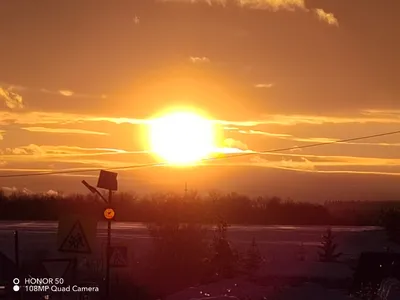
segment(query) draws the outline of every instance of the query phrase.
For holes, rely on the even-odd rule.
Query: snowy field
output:
[[[242,252],[249,247],[251,240],[255,238],[261,253],[265,257],[266,262],[257,274],[258,278],[267,278],[272,276],[287,277],[325,277],[337,279],[347,279],[352,277],[353,271],[344,264],[324,264],[318,262],[317,247],[326,228],[322,227],[298,226],[230,226],[228,236],[235,248]],[[312,300],[340,300],[349,299],[344,291],[336,290],[331,290],[312,284],[296,287],[287,287],[279,291],[273,286],[265,283],[238,291],[237,283],[240,287],[254,283],[247,283],[241,279],[236,279],[236,283],[232,282],[220,283],[216,286],[194,288],[172,296],[166,300],[189,300],[203,297],[205,292],[209,296],[223,295],[228,291],[236,291],[236,295],[245,296],[246,290],[251,290],[258,295],[252,295],[251,300],[299,300],[303,299]],[[14,260],[14,248],[13,231],[18,229],[20,240],[20,261],[36,259],[69,257],[56,251],[57,236],[57,222],[0,222],[0,251]],[[384,232],[378,228],[368,227],[332,227],[338,246],[338,251],[343,252],[342,261],[356,260],[362,251],[384,251],[388,244]],[[140,270],[139,263],[149,248],[151,241],[145,225],[136,223],[114,223],[112,233],[112,244],[127,245],[129,249],[129,262],[131,266],[130,270]],[[106,224],[99,224],[97,236],[98,247],[93,255],[84,259],[101,261],[104,256],[104,249],[106,234]],[[305,255],[305,262],[298,261],[298,255],[303,250]],[[399,250],[392,246],[391,250]]]

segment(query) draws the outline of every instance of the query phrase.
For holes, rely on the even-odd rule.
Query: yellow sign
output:
[[[104,217],[108,220],[110,220],[114,218],[115,216],[115,212],[112,208],[109,208],[105,209],[104,213]]]

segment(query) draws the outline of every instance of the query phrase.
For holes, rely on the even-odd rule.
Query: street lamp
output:
[[[106,204],[108,204],[108,200],[104,198],[104,196],[94,187],[89,184],[84,180],[82,180],[82,184],[84,184],[88,189],[91,193],[99,195],[103,200]]]
[[[112,200],[112,192],[117,190],[118,186],[117,179],[117,173],[101,170],[98,180],[97,187],[100,188],[107,189],[109,192],[108,200],[94,187],[89,184],[84,180],[82,182],[91,192],[98,195],[103,199],[107,206],[104,212],[104,217],[108,220],[107,234],[106,267],[106,298],[109,299],[110,291],[110,260],[111,252],[110,254],[111,244],[111,223],[114,218],[115,214],[114,210],[110,207]]]

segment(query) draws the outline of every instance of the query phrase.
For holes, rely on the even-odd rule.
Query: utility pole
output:
[[[103,199],[107,206],[104,212],[104,216],[107,221],[107,229],[106,264],[106,272],[105,276],[106,292],[106,299],[109,300],[110,298],[110,272],[111,264],[110,266],[111,254],[111,224],[114,219],[115,213],[114,209],[111,207],[112,199],[112,192],[118,190],[117,173],[101,170],[98,180],[97,187],[100,188],[106,189],[109,191],[108,200],[94,187],[89,184],[84,180],[82,182],[91,192],[98,195]]]
[[[185,182],[185,190],[184,188],[185,198],[186,198],[188,190],[187,187],[187,182]]]
[[[107,233],[107,237],[106,264],[106,300],[110,299],[110,271],[111,245],[111,225],[112,219],[109,219],[108,222]],[[111,206],[112,200],[112,190],[109,190],[108,205]]]
[[[14,230],[14,246],[15,258],[15,262],[18,269],[18,271],[20,266],[19,257],[19,234],[17,229],[15,232]]]

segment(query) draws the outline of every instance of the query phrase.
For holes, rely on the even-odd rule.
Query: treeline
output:
[[[267,225],[316,225],[377,226],[381,225],[381,217],[385,211],[400,208],[400,204],[396,201],[388,202],[374,202],[358,201],[350,202],[332,201],[319,204],[304,202],[298,202],[288,199],[284,200],[278,197],[259,197],[251,198],[245,195],[234,193],[222,193],[212,192],[202,197],[196,192],[191,192],[183,195],[169,193],[141,196],[124,193],[117,193],[113,195],[113,207],[116,211],[116,221],[149,222],[166,222],[170,221],[188,223],[193,222],[207,224],[214,223],[216,217],[221,216],[230,224]],[[67,213],[81,213],[101,219],[105,203],[98,197],[91,194],[85,195],[78,194],[65,196],[58,194],[30,194],[19,192],[8,194],[0,190],[0,220],[57,220],[60,215]]]

